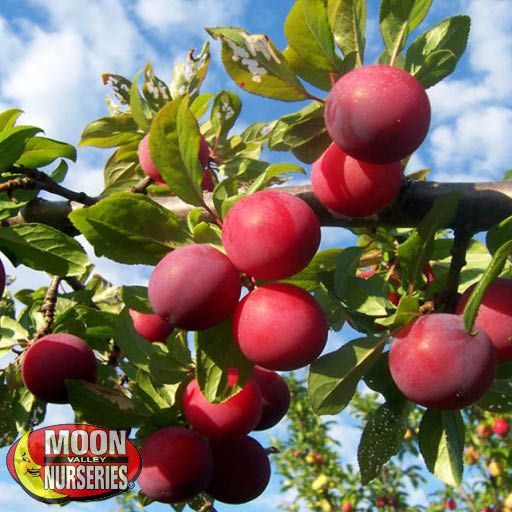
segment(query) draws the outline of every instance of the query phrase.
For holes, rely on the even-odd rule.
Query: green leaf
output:
[[[104,195],[110,194],[117,192],[128,191],[130,187],[135,185],[140,181],[141,177],[137,171],[138,167],[138,162],[128,161],[118,161],[119,155],[118,150],[109,158],[105,166],[103,174],[105,187],[102,193]]]
[[[463,463],[462,459],[465,433],[463,420],[459,411],[449,411],[427,410],[424,414],[420,424],[419,437],[420,450],[428,468],[432,473],[446,484],[453,486],[459,486],[462,480],[463,468]]]
[[[293,284],[311,292],[317,289],[320,283],[321,277],[326,274],[332,274],[336,266],[337,260],[343,249],[334,248],[317,252],[311,261],[305,269],[284,281]]]
[[[402,268],[403,268],[410,283],[415,283],[419,277],[422,270],[430,258],[436,233],[440,228],[449,224],[456,214],[460,193],[456,191],[444,195],[436,199],[430,211],[424,218],[416,229],[412,231],[407,240],[399,245],[397,253]]]
[[[158,350],[155,346],[140,336],[134,329],[132,320],[126,307],[118,317],[113,334],[114,339],[129,362],[138,368],[149,372],[149,358]]]
[[[150,373],[155,382],[159,384],[178,384],[187,380],[187,376],[188,368],[183,368],[171,357],[169,355],[162,352],[157,352],[151,358],[149,364]]]
[[[328,0],[328,18],[334,35],[334,39],[345,56],[355,52],[357,65],[362,65],[364,60],[365,39],[366,17],[366,0]]]
[[[127,307],[136,311],[147,314],[152,314],[154,313],[149,304],[147,294],[147,288],[142,286],[123,286],[122,291],[122,298]]]
[[[433,0],[382,0],[379,14],[380,22],[380,29],[384,43],[390,55],[390,59],[393,63],[396,58],[404,47],[410,33],[423,21],[431,6]]]
[[[336,269],[334,278],[335,280],[335,290],[339,298],[347,296],[348,292],[349,278],[355,276],[360,263],[361,256],[363,255],[365,249],[362,247],[347,247],[338,255],[336,263]]]
[[[197,120],[201,119],[206,113],[208,111],[209,105],[210,100],[216,96],[210,93],[203,93],[196,97],[191,104],[190,109],[193,114]]]
[[[11,352],[12,348],[16,346],[18,341],[23,340],[25,341],[29,339],[29,332],[18,322],[14,319],[7,316],[2,316],[0,319],[0,359]]]
[[[300,160],[306,163],[311,163],[317,159],[322,153],[332,142],[328,133],[325,127],[324,114],[324,105],[316,101],[311,103],[299,111],[282,117],[274,126],[270,134],[268,144],[270,150],[287,151],[291,148],[294,155]]]
[[[179,97],[166,105],[155,117],[151,126],[149,142],[151,156],[155,165],[166,182],[171,186],[174,193],[184,201],[195,206],[203,205],[201,182],[204,174],[198,158],[199,152],[200,131],[195,118],[188,108],[186,99]]]
[[[108,428],[116,428],[125,429],[142,425],[144,424],[148,416],[145,412],[136,410],[134,405],[130,399],[119,389],[108,388],[80,380],[66,380],[66,386],[68,390],[69,401],[75,413],[79,415],[80,419],[92,424]]]
[[[301,167],[295,164],[287,163],[276,163],[269,166],[264,173],[259,176],[248,188],[246,194],[248,195],[263,189],[271,185],[274,180],[284,174],[294,173],[306,175],[306,171]]]
[[[9,109],[0,113],[0,131],[3,131],[7,129],[12,128],[17,120],[24,111],[20,109]]]
[[[50,172],[49,176],[57,183],[61,183],[65,178],[67,174],[69,168],[67,163],[65,160],[61,160],[60,162],[54,170]]]
[[[70,219],[75,226],[95,248],[95,254],[99,256],[105,256],[118,262],[132,264],[155,264],[172,249],[185,244],[190,241],[184,222],[173,213],[155,202],[150,198],[140,194],[116,193],[103,199],[91,207],[78,209],[70,214]]]
[[[505,379],[496,379],[493,383],[489,391],[477,402],[477,406],[487,411],[498,414],[511,413],[512,411],[512,382],[509,377]]]
[[[46,225],[33,223],[5,227],[0,230],[0,249],[15,266],[22,264],[34,269],[44,271],[54,275],[63,276],[79,276],[85,273],[89,266],[88,258],[84,250],[76,240],[58,230]]]
[[[210,116],[212,129],[215,134],[220,137],[225,137],[229,131],[234,125],[240,113],[242,104],[240,99],[236,94],[229,91],[223,90],[215,96]]]
[[[76,149],[72,145],[43,137],[32,137],[27,142],[23,153],[20,158],[16,161],[16,165],[32,168],[44,167],[59,158],[66,158],[76,162]]]
[[[468,41],[471,20],[468,16],[454,16],[443,21],[418,37],[409,47],[406,54],[405,69],[418,79],[425,88],[431,87],[454,71],[458,61],[464,52]]]
[[[464,308],[464,325],[467,332],[471,334],[478,313],[478,309],[488,287],[499,275],[503,269],[508,258],[512,251],[512,239],[504,244],[495,252],[489,265],[481,277],[479,281],[473,290]]]
[[[148,110],[147,106],[141,96],[139,92],[139,77],[142,71],[140,71],[135,74],[130,90],[130,106],[131,114],[134,120],[137,124],[139,128],[145,132],[149,130],[151,122],[148,118]]]
[[[413,296],[402,296],[395,313],[383,319],[377,319],[376,323],[380,325],[388,327],[392,326],[396,327],[406,325],[420,314],[419,311],[420,304],[418,298]]]
[[[202,393],[209,402],[221,402],[238,392],[250,377],[253,365],[240,351],[233,338],[230,318],[217,326],[207,330],[197,332],[195,337],[196,349],[196,377]],[[228,371],[231,367],[239,370],[237,385],[233,387],[228,387]]]
[[[334,51],[334,41],[328,21],[325,3],[321,0],[297,0],[290,11],[285,21],[284,30],[289,45],[299,57],[320,71],[335,72],[341,61]]]
[[[311,65],[307,60],[302,57],[291,47],[286,47],[283,51],[283,55],[293,71],[301,78],[316,87],[325,91],[330,91],[332,86],[330,72],[326,70],[321,70]]]
[[[46,403],[39,400],[27,389],[22,386],[16,389],[13,395],[13,411],[17,429],[19,433],[25,432],[32,429],[44,419],[46,412]]]
[[[250,34],[242,29],[235,27],[217,27],[205,29],[214,38],[222,41],[222,60],[227,72],[240,87],[252,93],[284,101],[300,101],[308,98],[308,94],[283,56],[267,36],[260,34]]]
[[[489,251],[493,254],[505,243],[512,239],[512,216],[503,220],[494,226],[487,232],[486,237],[486,244]]]
[[[115,147],[134,142],[138,142],[143,138],[143,134],[138,131],[138,127],[133,118],[126,114],[116,115],[116,116],[101,118],[91,123],[85,127],[82,133],[79,146],[91,146],[103,148]]]
[[[379,475],[383,465],[387,463],[391,457],[398,453],[403,443],[403,439],[407,428],[407,419],[408,403],[405,401],[398,405],[396,404],[392,405],[387,403],[380,405],[378,409],[369,415],[363,431],[358,449],[358,460],[360,471],[362,484],[365,485]]]
[[[378,360],[364,376],[364,381],[369,388],[381,394],[385,399],[388,404],[404,403],[404,396],[395,383],[391,375],[389,367],[389,351],[381,354]]]
[[[154,75],[152,63],[148,62],[144,69],[144,82],[142,86],[142,91],[145,99],[149,107],[156,113],[167,103],[172,100],[172,98],[166,83]]]
[[[311,364],[309,373],[308,386],[308,391],[311,405],[316,414],[322,415],[327,414],[337,414],[347,406],[355,393],[358,382],[377,360],[385,345],[385,338],[360,338],[347,343],[334,352],[322,356]]]
[[[106,73],[102,75],[103,84],[111,87],[113,91],[116,100],[123,105],[129,106],[130,102],[130,96],[131,82],[123,76],[109,73]]]
[[[509,377],[505,379],[497,379],[493,382],[490,390],[478,401],[476,405],[487,411],[489,411],[498,414],[512,413],[512,383]]]
[[[185,62],[177,64],[174,68],[172,76],[172,80],[170,86],[170,92],[173,100],[180,96],[187,95],[193,99],[198,95],[201,86],[207,74],[210,61],[209,43],[205,42],[198,56],[194,56],[193,52],[190,52]]]
[[[30,126],[13,126],[15,127],[7,128],[0,132],[0,172],[3,172],[9,169],[21,156],[25,150],[25,146],[28,140],[43,130],[36,127]]]
[[[316,283],[314,294],[313,294],[323,311],[326,319],[330,328],[336,332],[340,331],[344,324],[346,316],[344,313],[345,309],[340,300],[333,296],[323,283]]]

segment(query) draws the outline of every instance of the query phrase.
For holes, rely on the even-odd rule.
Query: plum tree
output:
[[[311,181],[315,195],[322,204],[334,212],[353,217],[360,217],[372,215],[379,212],[394,201],[400,189],[403,175],[402,164],[398,162],[383,164],[375,164],[359,161],[349,156],[341,149],[334,142],[312,166]]]
[[[389,366],[393,379],[401,391],[412,401],[430,408],[441,409],[458,409],[474,403],[486,393],[494,380],[496,365],[496,352],[488,336],[482,331],[473,336],[466,332],[461,317],[457,315],[439,313],[420,317],[409,324],[396,334],[389,355]]]
[[[251,501],[260,495],[266,488],[270,479],[271,469],[268,457],[264,449],[254,438],[247,436],[236,439],[210,441],[210,446],[213,454],[214,466],[212,478],[206,489],[211,496],[220,502],[232,504],[241,504]]]
[[[279,283],[262,286],[249,293],[236,307],[233,318],[233,331],[235,339],[241,350],[248,359],[264,368],[274,370],[293,370],[303,367],[318,357],[324,348],[327,340],[328,328],[322,309],[313,297],[301,288],[290,284]]]
[[[154,342],[159,341],[164,342],[173,330],[173,326],[158,315],[142,313],[131,309],[128,310],[133,322],[134,329],[144,338],[149,341]]]
[[[285,380],[276,372],[260,367],[254,366],[252,377],[258,386],[262,397],[262,412],[260,420],[254,430],[265,430],[270,428],[277,424],[285,415],[288,410],[290,402],[290,392]]]
[[[159,430],[150,435],[141,446],[140,451],[142,458],[142,469],[137,481],[145,495],[154,500],[166,503],[173,503],[189,499],[204,489],[211,479],[213,470],[213,457],[209,445],[198,434],[188,429],[177,427],[168,427]]]
[[[476,322],[489,336],[497,352],[499,361],[505,361],[512,360],[512,344],[509,339],[512,335],[512,279],[506,278],[498,278],[492,282],[486,291],[479,308]],[[457,305],[457,312],[462,313],[467,302],[475,286],[475,284],[464,292]]]
[[[455,16],[415,35],[432,2],[383,0],[380,10],[368,8],[368,17],[384,38],[377,65],[364,65],[366,1],[295,1],[285,24],[286,48],[281,51],[267,35],[251,34],[238,27],[212,27],[207,32],[222,45],[222,60],[230,77],[245,91],[287,102],[275,117],[248,124],[241,118],[242,100],[233,90],[205,91],[210,55],[209,44],[176,66],[170,83],[156,77],[150,62],[134,81],[112,73],[102,76],[114,95],[108,102],[109,114],[85,126],[79,145],[108,148],[103,183],[94,196],[68,188],[63,179],[77,152],[72,145],[45,138],[39,128],[17,124],[18,108],[0,113],[0,213],[2,221],[1,251],[12,263],[51,275],[49,284],[34,289],[7,290],[0,302],[0,357],[13,349],[0,371],[0,400],[4,414],[0,447],[45,418],[40,400],[68,401],[80,421],[112,428],[130,427],[145,452],[140,504],[154,497],[205,512],[215,510],[214,498],[241,502],[258,494],[268,479],[268,458],[245,437],[251,430],[273,427],[288,410],[289,445],[275,460],[298,498],[288,509],[335,510],[376,508],[432,511],[456,496],[459,508],[503,507],[503,489],[512,489],[512,476],[502,469],[490,478],[489,462],[504,464],[510,457],[503,445],[504,426],[491,428],[502,416],[507,422],[512,396],[508,358],[510,327],[494,310],[508,314],[507,305],[493,306],[489,329],[475,315],[486,285],[492,300],[507,302],[508,292],[493,290],[512,273],[510,236],[512,180],[498,184],[428,183],[426,171],[412,168],[425,158],[409,158],[427,136],[431,108],[425,90],[452,73],[467,44],[470,23],[468,16]],[[328,423],[316,416],[338,414],[345,409],[363,429],[357,457],[363,487],[350,464],[340,464]],[[98,256],[128,265],[155,265],[148,286],[113,283],[93,270],[82,236]],[[408,485],[422,485],[418,465],[406,467],[409,454],[423,456],[427,468],[448,484],[430,505],[414,507],[406,498]],[[285,383],[274,370],[292,371],[308,366],[307,401],[295,410]],[[485,466],[485,483],[464,489],[461,463],[465,458],[472,473]],[[334,246],[328,230],[320,250],[320,227],[349,229],[344,246]],[[209,497],[206,490],[213,467],[211,448],[206,449],[202,437],[210,437],[220,464]],[[328,332],[344,329],[340,346],[323,355]],[[54,336],[77,337],[87,341],[57,349]],[[259,365],[241,391],[224,386],[246,376],[254,364]],[[284,186],[293,173],[307,175],[312,162],[312,186],[300,180]],[[252,475],[237,457],[247,465],[253,447],[261,467]],[[456,310],[459,294],[480,279],[481,286],[470,288]],[[478,422],[486,427],[485,439],[473,428]],[[65,378],[75,378],[67,396]],[[486,297],[479,314],[485,318]]]
[[[25,386],[38,398],[46,402],[59,403],[64,403],[69,399],[65,383],[66,379],[80,379],[90,382],[95,382],[97,370],[96,358],[90,347],[81,339],[76,336],[65,333],[54,333],[42,337],[31,344],[24,354],[22,362],[22,376]]]
[[[233,311],[238,301],[241,291],[241,283],[238,271],[227,257],[217,249],[205,244],[195,244],[176,249],[161,259],[152,273],[148,285],[148,298],[154,312],[175,327],[191,330],[200,330],[209,328],[225,320]],[[196,279],[189,279],[193,274]]]
[[[371,65],[356,69],[346,74],[333,86],[326,100],[325,121],[327,129],[333,141],[349,155],[361,161],[382,164],[396,162],[411,154],[420,146],[427,134],[430,123],[430,104],[423,86],[407,72],[398,68],[385,65]]]
[[[238,269],[256,278],[265,279],[283,279],[301,271],[311,260],[318,248],[320,241],[320,226],[315,214],[304,201],[288,193],[273,190],[258,192],[239,201],[230,209],[224,221],[222,231],[222,241],[229,258]]]
[[[224,439],[244,436],[254,429],[259,423],[262,413],[262,398],[257,383],[251,378],[238,393],[222,403],[210,403],[203,395],[196,379],[193,379],[187,386],[183,396],[183,411],[190,425],[201,434],[211,439]],[[228,384],[233,387],[238,379],[238,371],[230,370],[228,376]]]

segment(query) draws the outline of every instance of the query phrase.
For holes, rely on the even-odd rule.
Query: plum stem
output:
[[[444,289],[436,298],[436,310],[447,313],[454,313],[456,309],[458,300],[458,290],[461,272],[466,263],[466,254],[472,239],[472,232],[468,229],[461,228],[454,231],[454,239],[451,251],[451,260],[446,284]]]
[[[128,192],[135,193],[140,193],[145,194],[147,190],[148,187],[154,183],[154,180],[149,177],[146,177],[138,183],[130,188]]]

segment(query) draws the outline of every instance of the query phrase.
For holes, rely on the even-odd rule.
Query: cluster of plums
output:
[[[203,395],[196,378],[189,383],[183,395],[183,413],[191,429],[170,427],[154,433],[142,444],[143,468],[138,481],[145,494],[158,501],[175,502],[189,498],[203,490],[217,500],[228,503],[244,503],[253,499],[264,490],[270,477],[270,466],[266,452],[257,441],[247,435],[252,431],[270,428],[282,418],[288,409],[290,397],[286,383],[274,370],[292,370],[304,367],[319,356],[326,344],[328,328],[322,309],[311,295],[299,287],[278,281],[288,278],[304,269],[317,251],[320,241],[320,226],[315,214],[305,202],[291,194],[269,189],[240,199],[227,214],[222,225],[222,242],[225,253],[208,244],[193,244],[176,249],[163,258],[152,272],[148,285],[148,298],[154,314],[130,311],[136,331],[149,341],[164,341],[173,329],[199,331],[211,328],[227,320],[231,321],[233,342],[255,366],[251,377],[238,393],[222,403],[210,403]],[[147,173],[152,164],[146,145],[141,144],[140,163]],[[238,378],[237,369],[228,372],[228,384],[235,385]],[[243,282],[249,291],[240,301]],[[194,459],[194,463],[183,468],[183,462]]]
[[[265,430],[277,424],[287,412],[291,396],[285,381],[274,371],[255,367],[250,379],[239,392],[223,403],[209,403],[203,395],[195,378],[187,385],[183,398],[183,412],[193,430],[176,427],[171,427],[159,430],[146,439],[141,448],[143,467],[138,481],[143,492],[154,500],[171,503],[188,499],[204,490],[213,498],[224,503],[237,504],[245,503],[259,496],[265,490],[270,478],[270,465],[267,453],[255,439],[247,435],[251,430]],[[235,385],[238,377],[237,371],[231,370],[228,376],[229,385]]]
[[[459,409],[475,403],[488,391],[494,379],[497,362],[512,361],[512,355],[512,279],[498,277],[487,289],[480,306],[475,325],[475,332],[470,334],[466,332],[463,324],[462,313],[475,285],[467,289],[459,300],[456,314],[447,314],[437,313],[417,318],[398,332],[391,347],[389,361],[391,374],[399,389],[411,400],[427,407],[444,410]],[[498,424],[497,429],[501,432]]]
[[[430,103],[423,87],[415,78],[401,69],[384,65],[370,65],[353,70],[337,81],[328,95],[325,112],[325,124],[333,142],[321,157],[313,166],[311,180],[315,195],[322,204],[334,212],[353,217],[362,217],[377,213],[394,201],[401,186],[403,170],[401,160],[409,156],[420,146],[427,134],[430,123]]]

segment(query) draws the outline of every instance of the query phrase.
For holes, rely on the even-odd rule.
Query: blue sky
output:
[[[199,48],[206,37],[202,26],[239,25],[251,31],[267,33],[281,49],[286,45],[282,29],[284,19],[293,0],[79,0],[2,0],[0,5],[0,109],[19,107],[26,112],[21,121],[42,127],[48,136],[77,144],[83,125],[107,113],[104,98],[107,92],[100,79],[101,73],[109,71],[130,77],[150,59],[160,76],[169,80],[172,65],[184,57],[190,48]],[[450,14],[466,13],[472,16],[473,22],[468,51],[453,76],[428,91],[432,103],[433,119],[428,138],[410,163],[410,171],[432,167],[431,178],[446,181],[477,181],[499,179],[503,171],[512,166],[512,33],[512,13],[509,0],[434,0],[434,7],[426,22],[432,25]],[[245,102],[238,130],[256,120],[269,120],[300,108],[300,104],[279,103],[251,96],[237,89],[224,72],[220,63],[218,45],[212,41],[213,64],[204,89],[214,92],[224,88],[236,90]],[[102,189],[102,167],[108,152],[89,148],[81,148],[77,165],[71,169],[66,183],[72,188],[96,194]],[[0,506],[5,510],[32,511],[49,510],[30,499],[11,481],[4,466],[0,464]],[[128,267],[92,257],[99,272],[117,284],[145,283],[149,274],[148,267]],[[373,63],[380,50],[376,13],[378,1],[369,0],[370,12],[367,37],[368,63]],[[343,420],[332,434],[343,442],[342,455],[353,460],[357,442],[357,431]],[[244,507],[244,511],[276,510],[279,499],[278,480],[274,475],[270,489],[258,500]],[[325,229],[323,235],[323,246],[346,246],[353,237],[342,229]],[[13,288],[35,287],[43,283],[40,274],[20,268]],[[47,421],[50,425],[70,417],[66,407],[52,406]],[[74,505],[65,508],[70,512],[110,509],[111,505]],[[332,349],[352,334],[344,330],[341,335],[331,338],[329,345]],[[225,511],[236,508],[221,505],[218,510]],[[169,510],[154,504],[150,510]],[[278,154],[270,157],[281,160],[283,156]],[[275,433],[285,433],[282,425]]]

